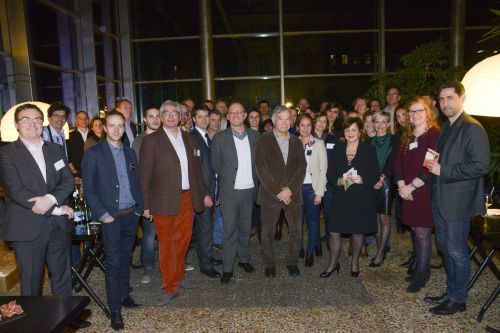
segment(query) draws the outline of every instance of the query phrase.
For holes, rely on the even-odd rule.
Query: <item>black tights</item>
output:
[[[341,234],[339,233],[330,232],[329,242],[330,252],[330,263],[326,271],[331,271],[337,264],[341,249],[342,242],[341,239]],[[359,258],[361,250],[364,240],[364,234],[352,234],[351,237],[352,251],[352,255],[351,270],[355,272],[359,271]]]
[[[414,250],[416,254],[417,259],[416,274],[427,274],[429,268],[431,256],[432,246],[431,238],[432,228],[416,227],[412,227],[414,246]]]

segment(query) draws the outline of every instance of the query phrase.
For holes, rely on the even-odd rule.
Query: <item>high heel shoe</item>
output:
[[[337,275],[339,273],[340,265],[338,262],[337,263],[334,268],[330,271],[328,272],[327,270],[323,271],[320,275],[320,277],[325,278],[327,278],[331,276],[334,271],[337,271]]]
[[[351,270],[351,276],[354,277],[358,277],[360,272],[359,271],[355,271],[357,272]]]

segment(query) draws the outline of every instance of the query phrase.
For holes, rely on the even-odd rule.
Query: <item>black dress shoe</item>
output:
[[[210,261],[212,264],[212,265],[217,266],[221,265],[223,262],[223,261],[219,259],[211,258]]]
[[[125,329],[124,328],[124,324],[122,316],[120,311],[116,311],[118,312],[111,312],[110,317],[111,315],[111,325],[112,329],[116,331]]]
[[[255,268],[249,263],[238,263],[238,266],[243,268],[247,273],[251,273],[255,272]]]
[[[443,295],[437,296],[428,296],[424,297],[424,301],[425,301],[430,304],[437,305],[442,303],[447,300],[447,294],[445,293],[441,294]]]
[[[221,280],[221,284],[228,284],[230,281],[233,275],[233,273],[231,272],[223,272],[222,276],[220,282]]]
[[[320,275],[320,277],[325,278],[327,278],[331,276],[334,271],[337,271],[337,275],[339,273],[340,265],[338,261],[336,265],[331,271],[324,270]]]
[[[69,327],[74,329],[76,330],[85,328],[91,326],[91,323],[88,321],[78,318],[77,318],[68,324]]]
[[[270,278],[275,278],[276,276],[276,271],[275,267],[266,267],[265,270],[265,277]]]
[[[135,303],[135,301],[130,297],[132,296],[128,296],[122,300],[121,304],[123,307],[130,308],[136,308],[141,306],[141,304]]]
[[[293,277],[296,277],[300,275],[300,271],[297,265],[288,266],[288,265],[286,266],[288,270],[288,274]]]
[[[305,261],[305,266],[308,267],[312,267],[314,262],[314,257],[311,253],[311,255],[307,255]]]
[[[322,251],[322,247],[321,243],[315,247],[315,254],[317,257],[321,257],[323,253]]]
[[[130,263],[130,267],[132,267],[134,269],[139,269],[143,268],[143,265],[141,264],[136,264]]]
[[[210,278],[217,278],[221,276],[221,275],[218,271],[213,268],[206,270],[200,270],[200,273],[205,275]]]
[[[458,312],[461,312],[466,311],[466,303],[457,303],[447,299],[447,300],[438,305],[434,307],[429,309],[430,312],[435,315],[452,315]]]
[[[301,249],[299,252],[299,256],[300,258],[304,258],[305,257],[305,253],[304,249]]]
[[[351,276],[354,277],[358,277],[360,272],[358,271],[352,271],[351,269]]]

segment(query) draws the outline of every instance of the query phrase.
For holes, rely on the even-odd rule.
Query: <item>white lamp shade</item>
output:
[[[44,121],[43,126],[47,126],[48,124],[47,110],[50,105],[46,103],[40,102],[26,102],[20,103],[10,108],[3,116],[1,121],[0,128],[1,137],[3,142],[12,142],[17,140],[18,136],[18,132],[15,127],[14,116],[15,109],[21,105],[28,103],[33,104],[40,108],[44,114]],[[69,139],[69,128],[66,122],[64,126],[65,139]]]
[[[464,104],[464,109],[468,114],[491,117],[500,117],[500,55],[495,55],[480,62],[467,72],[462,81],[465,88],[465,92],[466,96]]]

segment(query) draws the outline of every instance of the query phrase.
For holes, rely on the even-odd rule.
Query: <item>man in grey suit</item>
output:
[[[53,143],[44,142],[41,138],[43,119],[43,112],[34,104],[23,104],[15,110],[15,125],[19,133],[19,139],[13,143],[2,147],[0,154],[0,168],[2,184],[6,192],[6,214],[4,224],[4,239],[12,242],[15,251],[21,282],[21,296],[36,296],[42,294],[42,283],[45,265],[48,267],[52,292],[56,296],[71,296],[71,276],[69,256],[69,235],[73,225],[68,221],[68,217],[72,218],[73,212],[71,208],[63,204],[73,190],[73,180],[63,147]]]
[[[437,306],[431,307],[430,312],[436,315],[449,315],[466,310],[467,291],[470,272],[470,262],[467,244],[471,217],[485,212],[484,198],[483,177],[488,171],[490,164],[490,153],[487,135],[480,123],[464,112],[465,90],[460,82],[455,81],[443,84],[440,88],[439,101],[442,112],[449,119],[443,126],[437,145],[436,150],[440,155],[438,160],[426,161],[426,165],[433,175],[432,206],[436,229],[437,244],[442,253],[447,275],[447,290],[443,295],[435,297],[425,297],[426,301]]]
[[[250,242],[252,215],[258,181],[255,170],[255,143],[260,133],[245,127],[244,122],[247,116],[243,105],[234,101],[229,107],[228,116],[230,127],[215,135],[212,142],[211,163],[213,170],[218,174],[220,190],[219,200],[222,213],[223,225],[223,273],[221,279],[222,284],[229,283],[232,276],[235,258],[238,254],[239,264],[246,272],[251,273],[256,271],[250,263]]]

